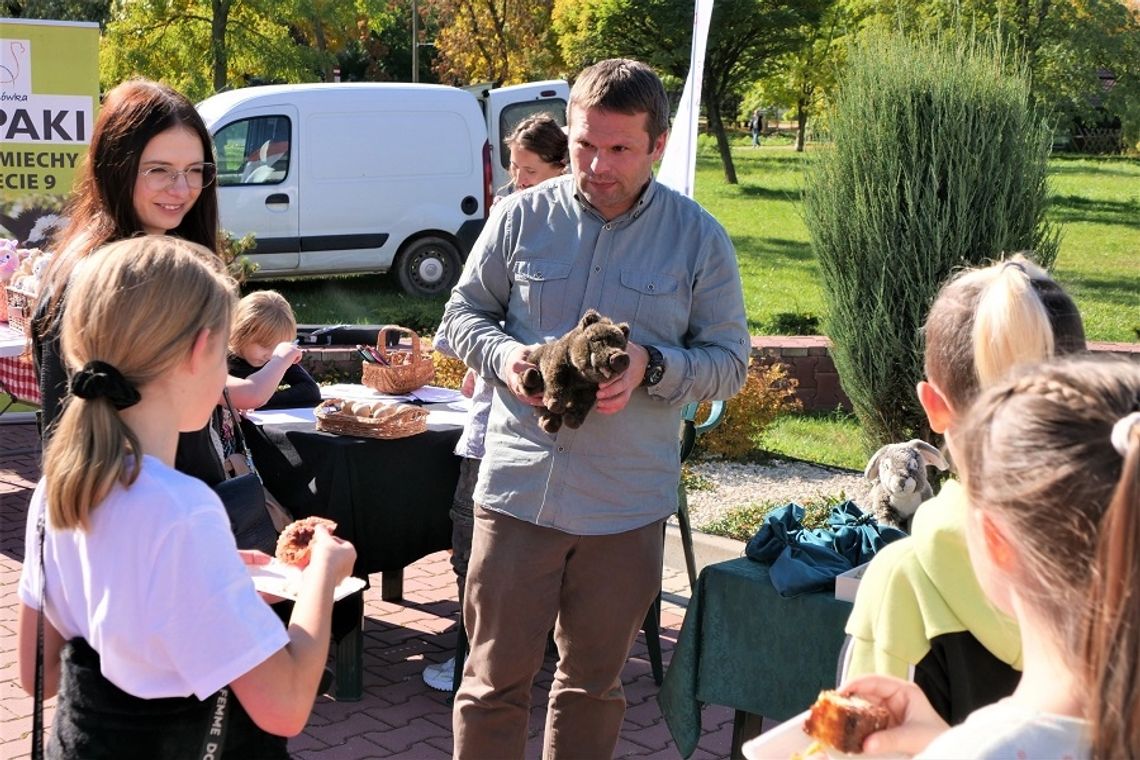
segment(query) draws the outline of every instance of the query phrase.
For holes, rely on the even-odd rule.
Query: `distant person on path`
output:
[[[846,630],[852,638],[848,674],[879,673],[912,678],[945,721],[956,725],[974,710],[1011,694],[1021,675],[1023,656],[1016,622],[992,606],[983,593],[970,562],[966,544],[967,496],[957,479],[947,479],[937,495],[920,505],[914,516],[911,535],[884,548],[875,556],[864,575]],[[958,421],[981,392],[1001,379],[1016,364],[1045,360],[1054,355],[1085,351],[1083,323],[1075,303],[1049,275],[1022,255],[1016,255],[1003,262],[962,272],[941,287],[930,309],[924,328],[925,379],[915,389],[934,432],[953,436]]]
[[[760,139],[763,128],[763,116],[760,108],[753,110],[748,126],[751,134],[751,147],[757,147],[760,145]]]
[[[626,710],[620,676],[636,634],[660,589],[664,520],[676,511],[680,466],[677,451],[681,412],[684,403],[731,396],[744,385],[749,349],[741,282],[733,247],[723,228],[692,200],[653,181],[652,168],[666,144],[669,108],[663,85],[650,68],[636,61],[613,58],[585,69],[571,90],[568,117],[572,174],[512,195],[496,204],[446,308],[440,329],[458,356],[495,387],[484,452],[475,493],[475,529],[463,607],[472,646],[453,713],[456,758],[522,758],[527,738],[532,681],[543,661],[547,634],[552,626],[560,658],[548,700],[544,757],[612,757]],[[630,368],[599,388],[597,406],[581,427],[548,434],[537,426],[541,396],[528,396],[521,384],[530,349],[571,329],[589,307],[630,326]]]
[[[69,304],[60,327],[72,395],[45,450],[42,478],[30,502],[19,594],[18,650],[21,685],[31,695],[35,681],[38,618],[44,614],[44,698],[60,695],[45,756],[78,760],[95,757],[200,758],[221,711],[225,758],[288,758],[285,737],[299,733],[306,724],[327,656],[334,587],[351,572],[356,557],[353,547],[317,527],[287,630],[258,594],[243,564],[268,562],[264,554],[239,553],[219,496],[201,482],[173,469],[179,431],[201,429],[214,409],[226,380],[226,342],[234,306],[234,284],[209,249],[170,237],[151,235],[113,243],[74,267],[68,291]]]
[[[456,575],[459,602],[462,607],[472,541],[474,518],[473,495],[478,476],[480,462],[485,452],[484,442],[493,393],[491,386],[470,368],[466,371],[462,384],[462,393],[471,400],[467,422],[454,452],[461,457],[459,478],[450,513],[453,528],[451,563]],[[546,113],[529,117],[518,124],[507,141],[510,151],[511,174],[515,191],[520,191],[564,174],[568,160],[566,132]],[[432,688],[443,691],[451,691],[454,680],[455,656],[444,662],[428,664],[423,671],[423,680]],[[454,356],[441,331],[437,330],[434,347],[445,355]]]

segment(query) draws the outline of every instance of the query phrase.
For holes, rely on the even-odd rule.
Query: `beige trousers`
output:
[[[579,759],[601,760],[612,757],[626,709],[620,676],[634,639],[660,589],[663,543],[662,521],[615,535],[579,536],[532,524],[476,505],[473,543],[464,603],[464,621],[470,638],[470,653],[454,703],[453,720],[456,759],[523,758],[527,736],[532,683],[543,662],[547,634],[553,626],[560,658],[549,696],[543,757],[549,760]]]

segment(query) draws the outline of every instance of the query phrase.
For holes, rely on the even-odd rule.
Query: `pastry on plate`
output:
[[[317,516],[311,516],[293,522],[287,526],[278,537],[275,555],[278,560],[286,564],[298,566],[303,566],[307,564],[310,552],[310,544],[314,536],[316,526],[323,524],[331,534],[337,527],[336,522]]]
[[[889,713],[885,708],[855,696],[844,696],[835,690],[823,690],[820,694],[803,726],[803,731],[816,740],[844,753],[861,753],[864,739],[870,734],[888,727]]]

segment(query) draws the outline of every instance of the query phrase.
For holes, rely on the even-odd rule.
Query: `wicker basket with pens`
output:
[[[429,355],[422,351],[419,335],[412,329],[390,325],[384,327],[378,332],[376,349],[368,348],[375,361],[362,361],[362,384],[383,393],[395,395],[404,394],[421,387],[434,378],[434,366]],[[395,347],[388,346],[388,336],[394,332],[410,338],[410,345],[404,345],[403,340]]]
[[[314,411],[318,430],[344,435],[385,439],[393,439],[411,436],[423,432],[427,429],[428,410],[411,404],[381,401],[374,402],[354,401],[335,398],[322,401]]]

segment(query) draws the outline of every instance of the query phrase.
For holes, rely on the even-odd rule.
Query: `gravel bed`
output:
[[[844,494],[846,498],[860,501],[871,485],[859,473],[791,460],[773,460],[764,464],[752,464],[711,460],[688,462],[687,469],[702,482],[702,486],[688,489],[688,505],[692,527],[697,530],[732,509],[752,504],[769,503],[779,505]]]

